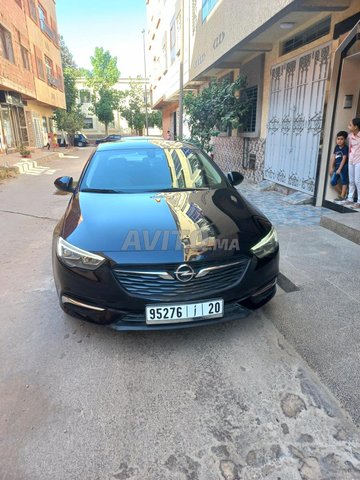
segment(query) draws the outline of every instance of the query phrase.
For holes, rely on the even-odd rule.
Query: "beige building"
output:
[[[78,91],[78,102],[80,103],[82,112],[85,116],[84,131],[89,138],[98,138],[105,135],[105,125],[99,121],[95,114],[92,111],[92,105],[91,101],[92,91],[87,85],[85,77],[81,77],[76,80],[76,87]],[[131,135],[134,134],[125,119],[121,115],[120,111],[114,111],[114,121],[109,126],[109,134]],[[120,78],[118,82],[114,87],[117,91],[125,92],[130,89],[130,84],[136,84],[141,86],[145,90],[144,78],[137,78]],[[161,135],[162,131],[156,127],[149,127],[149,135]],[[147,89],[149,84],[147,80]]]
[[[198,91],[213,78],[235,78],[241,73],[247,76],[246,95],[251,105],[248,117],[242,129],[226,131],[214,139],[216,160],[224,170],[238,170],[256,182],[266,179],[279,185],[288,191],[300,191],[311,195],[318,204],[330,205],[336,193],[328,184],[328,160],[335,143],[336,130],[346,130],[349,119],[360,115],[359,91],[360,87],[360,48],[359,33],[360,5],[358,0],[274,0],[270,2],[233,0],[147,0],[147,56],[150,69],[150,88],[153,107],[162,110],[164,132],[169,128],[174,136],[179,132],[179,95],[182,80],[185,94],[188,89]]]
[[[56,9],[55,0],[0,0],[0,153],[12,152],[22,146],[29,147],[42,147],[48,142],[48,133],[53,130],[52,120],[54,108],[65,108],[65,101],[62,70],[56,19]]]

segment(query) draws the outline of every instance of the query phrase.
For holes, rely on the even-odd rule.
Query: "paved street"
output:
[[[7,480],[281,480],[360,480],[360,434],[343,404],[354,418],[352,390],[346,396],[350,401],[349,406],[331,385],[341,385],[341,370],[333,368],[329,379],[321,369],[322,363],[310,353],[317,347],[313,337],[307,350],[305,335],[321,335],[310,328],[302,332],[300,326],[289,329],[292,319],[294,302],[311,318],[310,303],[304,308],[315,291],[303,288],[300,298],[281,290],[271,305],[243,320],[217,326],[171,332],[120,333],[66,316],[59,308],[52,278],[50,249],[52,231],[70,197],[56,193],[52,183],[58,175],[69,174],[76,179],[91,149],[87,147],[68,158],[53,159],[43,166],[55,172],[35,176],[24,174],[0,185],[1,270],[0,379],[0,480]],[[308,265],[299,277],[300,268],[290,254],[300,247],[284,223],[279,234],[285,243],[286,276],[302,287],[307,275],[318,279]],[[320,242],[320,227],[313,226],[311,240]],[[332,340],[330,334],[322,340],[322,347],[331,349]],[[328,242],[336,244],[332,232],[326,232]],[[317,212],[310,210],[309,216],[318,216]],[[319,316],[319,310],[313,310],[313,316]],[[322,297],[322,305],[330,300]]]

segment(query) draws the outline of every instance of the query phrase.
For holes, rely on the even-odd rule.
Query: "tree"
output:
[[[66,45],[63,36],[60,36],[60,49],[62,65],[63,71],[67,68],[73,68],[73,69],[77,68],[77,66],[73,58],[73,56]]]
[[[119,97],[118,92],[113,89],[104,89],[106,88],[100,90],[100,91],[93,95],[93,106],[91,109],[95,114],[98,118],[100,122],[104,123],[106,135],[108,135],[108,125],[114,121],[114,110],[118,109],[119,101]]]
[[[77,104],[78,92],[76,88],[76,79],[79,74],[75,63],[73,57],[65,43],[63,37],[60,37],[60,43],[61,57],[63,70],[64,84],[64,89],[66,104],[66,110],[60,109],[56,109],[54,113],[54,119],[58,129],[67,132],[69,136],[69,141],[70,145],[73,145],[74,136],[76,132],[82,129],[84,124],[84,116],[81,112],[79,107]]]
[[[248,108],[248,101],[239,93],[246,87],[246,78],[240,75],[234,83],[227,80],[220,82],[216,80],[212,80],[209,85],[196,95],[191,92],[184,97],[184,106],[188,118],[187,122],[189,126],[191,135],[191,139],[197,143],[208,152],[212,151],[211,141],[211,137],[216,136],[223,130],[227,128],[238,128],[244,121]]]
[[[54,119],[56,122],[58,129],[67,132],[69,136],[69,144],[73,145],[74,141],[74,137],[75,133],[83,128],[85,116],[81,112],[79,108],[77,108],[69,112],[65,110],[60,109],[56,109],[54,115]]]
[[[75,109],[76,105],[76,101],[78,97],[78,91],[76,87],[76,83],[77,73],[76,69],[70,67],[66,67],[63,72],[64,82],[64,89],[66,104],[66,112],[70,112]]]
[[[141,135],[146,125],[146,106],[144,98],[144,90],[142,84],[132,81],[134,82],[130,82],[130,89],[123,93],[121,98],[120,107],[121,115],[126,119],[129,126],[132,130],[135,130],[136,134]],[[147,114],[148,118],[148,125],[152,127],[157,125],[160,129],[162,124],[162,116],[160,112],[151,110],[147,105],[148,110]],[[142,77],[136,77],[140,80]]]
[[[91,57],[92,70],[86,74],[87,84],[93,90],[92,103],[93,105],[92,110],[98,118],[100,122],[104,123],[105,127],[105,134],[108,135],[108,126],[114,119],[113,111],[118,108],[119,100],[119,93],[112,87],[119,81],[120,73],[117,67],[117,57],[112,57],[110,52],[96,46],[94,56]]]

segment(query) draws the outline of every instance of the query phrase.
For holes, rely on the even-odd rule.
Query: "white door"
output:
[[[35,134],[35,146],[38,148],[42,148],[46,143],[47,142],[44,143],[43,127],[42,126],[39,114],[35,112],[32,112],[34,130]]]
[[[264,178],[294,189],[313,194],[315,188],[317,164],[319,153],[319,147],[322,129],[325,91],[330,61],[330,45],[325,45],[272,68],[269,112],[266,143]]]

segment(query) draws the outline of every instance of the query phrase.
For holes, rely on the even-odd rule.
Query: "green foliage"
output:
[[[243,122],[249,107],[247,100],[241,97],[240,92],[246,85],[246,78],[242,75],[234,82],[212,80],[209,85],[196,95],[191,92],[184,96],[184,106],[188,120],[187,121],[190,129],[192,141],[198,144],[208,152],[212,152],[211,137],[216,136],[222,131],[228,128],[238,128]]]
[[[77,73],[76,69],[70,67],[66,67],[63,72],[64,80],[64,85],[66,104],[66,111],[69,112],[73,111],[76,107],[76,101],[78,97],[78,92],[76,88],[76,83]]]
[[[64,80],[64,87],[66,103],[66,110],[56,109],[53,117],[57,125],[57,129],[67,132],[69,136],[69,141],[71,145],[73,143],[74,134],[83,128],[85,116],[80,111],[76,103],[78,96],[78,92],[75,85],[76,83],[76,79],[79,75],[76,64],[75,63],[73,57],[65,43],[62,36],[60,39],[60,44],[61,56]]]
[[[148,113],[148,122],[149,126],[154,127],[162,128],[162,115],[160,111],[156,110],[150,110]]]
[[[86,72],[87,84],[93,91],[92,105],[93,103],[92,110],[98,118],[100,122],[104,123],[106,136],[108,134],[108,126],[114,119],[113,111],[117,109],[119,104],[119,93],[111,87],[119,81],[120,73],[117,67],[117,57],[112,57],[110,52],[96,46],[94,56],[91,57],[92,71]]]
[[[108,89],[118,82],[120,75],[120,73],[117,67],[117,57],[112,57],[109,51],[106,51],[102,48],[96,46],[94,56],[90,57],[92,66],[92,70],[86,74],[88,84],[95,92],[99,92],[101,90]]]
[[[56,122],[58,130],[63,130],[69,134],[69,138],[70,144],[73,144],[73,138],[75,133],[83,128],[85,117],[80,111],[79,108],[77,108],[69,112],[61,109],[56,109],[54,115],[54,119]]]
[[[117,91],[113,89],[108,88],[104,88],[99,91],[93,95],[92,104],[94,105],[89,110],[91,111],[98,117],[99,121],[105,124],[106,136],[108,133],[108,124],[114,121],[114,115],[113,111],[118,109],[119,101],[119,95]]]
[[[67,68],[77,68],[77,66],[73,58],[73,57],[65,43],[63,36],[60,36],[60,49],[62,65],[63,71]]]
[[[146,106],[144,98],[144,89],[142,84],[135,82],[130,82],[130,89],[123,93],[120,103],[120,108],[121,114],[126,120],[130,128],[140,135],[142,134],[146,125]],[[162,116],[160,112],[151,110],[148,106],[147,110],[148,118],[148,126],[158,126],[160,129],[162,125]]]

